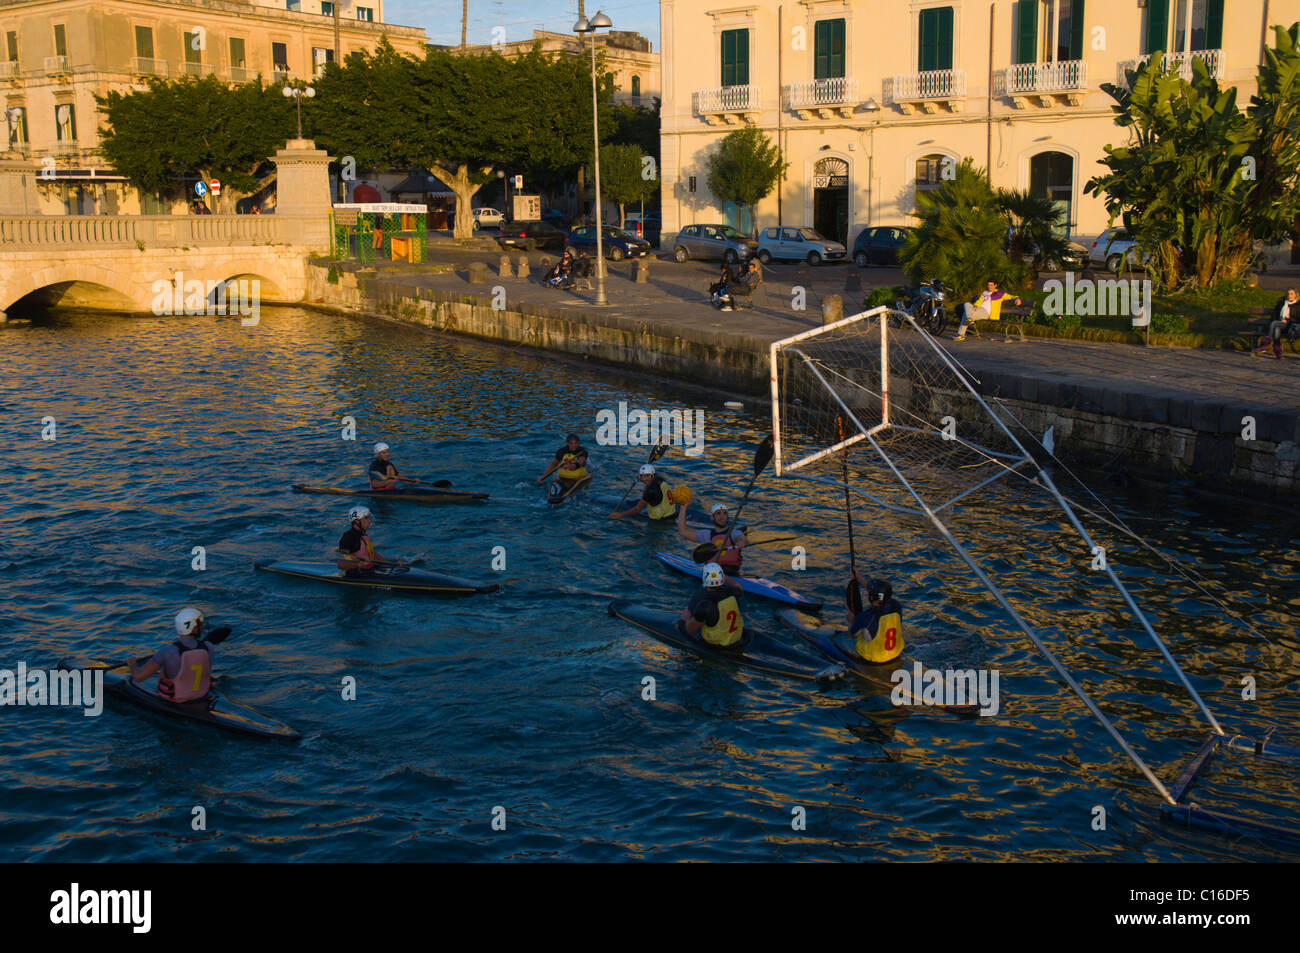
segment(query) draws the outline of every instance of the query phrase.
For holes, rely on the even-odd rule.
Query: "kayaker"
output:
[[[672,518],[676,512],[676,506],[670,495],[670,490],[663,476],[657,474],[656,469],[652,464],[647,463],[640,467],[639,478],[644,487],[641,498],[628,510],[621,511],[615,510],[609,514],[609,519],[622,519],[629,516],[633,516],[645,510],[649,518],[655,520]]]
[[[710,529],[694,529],[688,526],[686,520],[686,507],[678,509],[677,527],[680,535],[687,540],[698,544],[712,543],[720,550],[715,559],[729,574],[740,575],[742,560],[741,550],[747,545],[747,536],[738,528],[734,527],[728,532],[729,515],[726,505],[718,503],[710,509],[710,516],[714,526]]]
[[[370,465],[368,473],[371,490],[388,491],[399,489],[399,481],[411,483],[419,483],[418,479],[401,474],[390,460],[390,446],[386,443],[380,442],[375,444],[374,450],[375,458]]]
[[[199,642],[206,619],[198,609],[185,608],[175,616],[174,625],[178,637],[176,641],[156,651],[149,661],[140,666],[134,658],[128,662],[133,682],[141,682],[158,672],[157,691],[159,697],[178,704],[205,698],[211,687],[212,661],[213,648],[205,642]]]
[[[869,663],[876,664],[891,662],[903,653],[905,646],[902,629],[900,604],[893,598],[892,587],[884,580],[874,579],[864,583],[855,568],[850,575],[860,585],[869,605],[855,615],[846,595],[846,609],[850,627],[848,635],[838,640],[842,648]]]
[[[551,463],[543,474],[538,478],[537,483],[541,485],[553,472],[560,480],[573,481],[586,478],[588,474],[586,467],[589,453],[581,446],[579,437],[575,432],[567,435],[565,445],[557,450]]]
[[[737,585],[727,578],[722,566],[712,562],[704,565],[701,572],[702,588],[693,597],[681,616],[681,625],[686,635],[718,648],[725,648],[736,645],[743,638],[744,626],[739,604],[732,589]]]
[[[353,576],[366,574],[373,571],[376,565],[405,566],[403,562],[393,562],[380,557],[366,532],[373,523],[373,517],[369,509],[363,506],[356,506],[349,511],[350,527],[339,540],[338,548],[341,555],[336,564],[338,568]]]

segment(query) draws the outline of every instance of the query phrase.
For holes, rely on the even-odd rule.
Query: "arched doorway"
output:
[[[1062,211],[1061,225],[1057,230],[1062,237],[1069,238],[1075,224],[1073,212],[1074,177],[1074,160],[1072,156],[1059,152],[1041,152],[1030,159],[1030,191],[1032,195],[1051,199]]]
[[[813,227],[825,237],[846,244],[849,214],[848,165],[845,160],[835,157],[828,157],[815,163],[813,171]]]

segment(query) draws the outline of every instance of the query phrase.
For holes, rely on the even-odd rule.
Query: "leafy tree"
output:
[[[748,127],[730,134],[722,140],[716,152],[708,158],[706,185],[721,203],[732,202],[748,210],[752,216],[754,206],[773,191],[790,164],[783,160],[780,147],[755,127]]]
[[[602,146],[600,154],[602,197],[607,197],[618,205],[620,218],[619,225],[623,226],[626,220],[625,206],[629,203],[643,201],[658,191],[659,177],[646,178],[646,173],[650,171],[643,162],[643,154],[640,146],[632,144],[611,144]]]
[[[228,203],[260,187],[254,171],[296,132],[295,104],[282,95],[280,86],[267,86],[259,79],[233,88],[213,76],[174,80],[150,79],[146,90],[123,92],[113,91],[95,98],[105,123],[100,130],[101,152],[105,159],[138,190],[178,196],[185,191],[184,176],[197,175],[204,180],[219,179],[224,187],[220,202]]]
[[[609,138],[612,143],[637,145],[645,155],[654,157],[657,165],[659,160],[661,120],[660,115],[660,100],[655,98],[653,107],[645,107],[626,105],[616,105],[611,108],[614,125],[614,132]]]
[[[1007,221],[1002,200],[991,186],[987,174],[968,157],[934,189],[919,191],[916,197],[920,224],[908,238],[899,256],[910,279],[915,284],[927,278],[940,278],[960,302],[973,300],[991,278],[1007,289],[1021,288],[1027,280],[1027,270],[1023,262],[1008,255],[1006,239]]]
[[[1039,271],[1053,269],[1063,262],[1070,245],[1057,231],[1064,225],[1064,210],[1048,197],[1034,195],[1027,191],[1013,190],[999,190],[998,201],[1008,226],[1007,251],[1012,260],[1028,262],[1035,278]]]
[[[1235,88],[1222,89],[1200,60],[1193,60],[1191,81],[1164,67],[1160,53],[1127,74],[1128,88],[1105,83],[1101,88],[1115,100],[1116,124],[1129,132],[1128,145],[1107,147],[1102,162],[1110,171],[1089,181],[1084,191],[1103,194],[1112,222],[1122,216],[1138,248],[1139,260],[1149,258],[1148,268],[1162,286],[1206,289],[1240,278],[1252,263],[1257,243],[1276,244],[1290,234],[1300,200],[1300,23],[1287,28],[1275,27],[1275,45],[1267,50],[1258,77],[1258,92],[1246,114],[1238,108]]]

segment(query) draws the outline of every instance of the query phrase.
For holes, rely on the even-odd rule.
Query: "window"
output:
[[[631,95],[635,98],[641,98],[641,81],[639,75],[633,75],[631,79]]]
[[[1175,49],[1179,51],[1188,50],[1192,51],[1216,49],[1222,49],[1222,29],[1224,6],[1224,0],[1179,0],[1174,21],[1175,35]],[[1191,35],[1189,44],[1186,37],[1187,14],[1187,4],[1191,2]]]
[[[198,65],[201,61],[201,45],[197,34],[188,32],[184,32],[184,59],[187,64],[193,64]]]
[[[77,142],[74,104],[61,104],[55,106],[56,134],[57,142]]]
[[[312,48],[312,60],[314,73],[319,74],[323,69],[326,63],[333,62],[334,58],[334,52],[332,48]]]
[[[1017,0],[1015,14],[1014,61],[1019,64],[1078,60],[1083,58],[1084,0]],[[1040,61],[1039,50],[1043,53]]]
[[[25,106],[12,107],[7,116],[9,125],[9,142],[11,147],[15,145],[28,143],[28,136]]]
[[[321,5],[321,15],[333,17],[334,13],[334,4],[326,0],[322,0]]]
[[[67,56],[66,34],[65,25],[61,24],[55,24],[54,30],[55,56]]]
[[[919,19],[919,71],[951,70],[953,65],[953,36],[954,16],[952,7],[939,7],[920,10]]]
[[[915,170],[915,186],[918,191],[922,191],[937,188],[941,182],[945,162],[953,162],[950,158],[941,154],[931,154],[917,160]]]
[[[792,228],[783,228],[781,231],[781,240],[785,242],[801,242],[803,239],[800,230]]]
[[[840,78],[845,76],[845,19],[840,19],[817,21],[814,27],[814,79]]]
[[[721,36],[721,85],[725,87],[732,86],[745,86],[749,84],[749,31],[744,29],[722,31]]]
[[[288,72],[287,53],[287,44],[272,42],[272,46],[273,66],[276,71]]]
[[[229,41],[230,55],[230,66],[237,68],[242,68],[246,66],[245,55],[245,42],[243,38],[235,38],[231,37]]]
[[[143,26],[134,27],[136,56],[143,59],[154,59],[153,35],[152,28]]]
[[[301,8],[301,4],[300,0],[286,0],[286,9],[289,11],[300,12]]]
[[[373,22],[373,8],[363,7],[356,7],[356,16],[358,20],[369,22]]]
[[[18,44],[16,32],[11,31],[6,33],[7,61],[13,63],[18,61]]]

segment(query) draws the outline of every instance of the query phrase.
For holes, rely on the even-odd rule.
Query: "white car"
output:
[[[1104,265],[1105,269],[1118,275],[1122,266],[1126,270],[1136,269],[1143,263],[1137,259],[1134,242],[1124,228],[1110,228],[1105,231],[1093,242],[1088,257],[1092,265]]]
[[[474,221],[474,226],[476,230],[483,228],[500,228],[505,217],[501,211],[488,207],[473,209]]]

